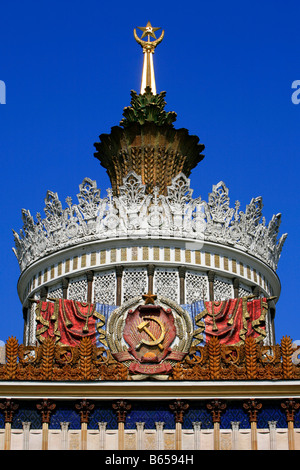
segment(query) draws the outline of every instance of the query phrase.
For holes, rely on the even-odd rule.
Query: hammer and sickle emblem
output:
[[[165,328],[162,322],[156,318],[146,317],[145,316],[145,321],[142,322],[137,326],[138,332],[145,331],[147,334],[151,339],[152,340],[148,340],[142,339],[140,342],[136,347],[136,349],[139,349],[142,345],[143,344],[150,346],[154,346],[158,345],[159,349],[163,350],[162,342],[165,336]],[[150,323],[150,321],[154,321],[156,323],[160,326],[161,332],[160,336],[157,339],[153,334],[148,328]]]

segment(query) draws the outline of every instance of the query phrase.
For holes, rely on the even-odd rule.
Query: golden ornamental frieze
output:
[[[291,338],[283,337],[280,344],[272,346],[266,346],[256,343],[252,337],[248,337],[242,346],[232,346],[222,345],[217,338],[213,338],[203,347],[192,346],[183,360],[176,362],[169,374],[165,375],[164,380],[181,381],[196,381],[211,380],[215,381],[234,380],[274,380],[300,380],[300,348],[292,342]],[[10,337],[5,344],[6,356],[5,362],[0,365],[0,381],[126,381],[134,379],[128,367],[114,358],[111,352],[102,347],[95,347],[88,338],[83,338],[79,347],[58,346],[50,338],[38,346],[26,346],[19,344],[15,337]]]

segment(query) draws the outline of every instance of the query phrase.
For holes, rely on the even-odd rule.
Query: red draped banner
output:
[[[78,346],[83,337],[89,337],[94,345],[99,334],[105,334],[100,328],[103,326],[105,320],[103,315],[97,312],[94,304],[65,299],[58,299],[53,302],[45,301],[37,301],[36,314],[37,327],[36,334],[38,341],[43,342],[45,338],[49,337],[53,338],[56,343],[63,345]]]
[[[242,344],[248,336],[252,336],[258,341],[262,340],[266,335],[265,323],[268,306],[266,298],[254,299],[244,297],[222,301],[214,301],[204,302],[204,309],[195,316],[196,329],[194,332],[195,344],[203,341],[206,343],[214,336],[218,338],[222,344],[233,345]],[[89,337],[94,345],[98,340],[106,346],[105,332],[102,328],[105,323],[105,317],[97,311],[94,304],[65,299],[58,299],[53,301],[37,301],[36,314],[37,327],[36,334],[38,341],[42,342],[49,337],[53,338],[55,342],[61,345],[79,346],[82,337]]]
[[[205,336],[205,342],[207,342],[214,336],[219,338],[221,344],[234,345],[242,344],[249,335],[258,340],[262,339],[266,336],[265,323],[265,318],[268,310],[268,306],[266,298],[254,299],[250,300],[246,297],[242,297],[223,301],[214,301],[204,302],[205,309],[195,317],[196,324],[199,328],[197,331],[197,338]]]

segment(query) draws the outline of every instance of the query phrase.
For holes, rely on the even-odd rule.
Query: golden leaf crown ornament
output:
[[[173,122],[176,122],[177,115],[174,111],[168,112],[164,109],[166,104],[165,97],[167,92],[163,91],[158,94],[154,94],[149,86],[145,86],[144,93],[138,94],[133,90],[131,90],[131,102],[130,106],[124,108],[123,113],[124,118],[120,122],[120,126],[126,128],[132,125],[132,123],[137,123],[141,125],[148,123],[153,123],[157,126],[168,126],[173,127]]]

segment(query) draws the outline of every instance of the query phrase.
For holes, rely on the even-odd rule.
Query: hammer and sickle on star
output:
[[[136,350],[140,348],[143,344],[150,346],[154,346],[158,345],[159,349],[162,350],[164,349],[161,343],[163,341],[165,334],[165,328],[161,321],[155,318],[147,317],[145,317],[145,321],[141,322],[137,327],[138,331],[141,332],[141,331],[145,331],[152,341],[143,339],[140,342],[136,347]],[[150,324],[150,320],[155,322],[156,323],[160,326],[161,332],[160,336],[157,339],[153,334],[148,328],[149,324]]]

